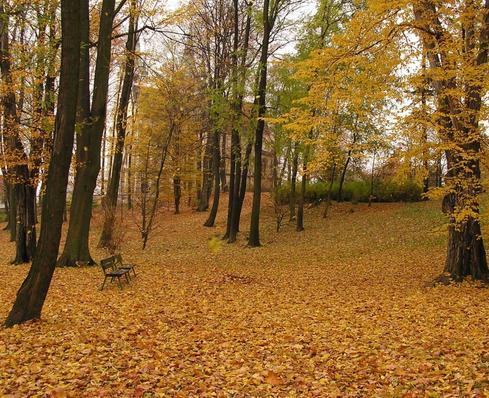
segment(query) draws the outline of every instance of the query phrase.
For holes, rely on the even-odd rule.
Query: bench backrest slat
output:
[[[109,269],[113,269],[115,265],[114,257],[113,256],[108,258],[100,260],[100,264],[104,272]]]

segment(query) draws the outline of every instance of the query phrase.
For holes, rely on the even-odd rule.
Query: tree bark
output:
[[[220,185],[223,193],[224,192],[228,192],[229,188],[227,183],[226,172],[227,140],[227,135],[225,131],[223,131],[222,134],[221,142],[220,163]]]
[[[212,208],[208,218],[204,224],[204,226],[209,227],[213,227],[215,224],[215,220],[217,215],[220,198],[220,193],[221,189],[220,184],[220,131],[216,128],[213,135],[213,157],[212,161],[214,178],[214,191]]]
[[[469,218],[460,225],[453,225],[449,226],[448,246],[444,272],[449,273],[452,278],[457,281],[462,281],[465,277],[470,276],[475,279],[487,279],[489,275],[489,270],[487,264],[486,254],[482,237],[480,223],[477,219]]]
[[[304,231],[304,208],[306,191],[307,183],[307,164],[306,153],[304,153],[303,166],[303,172],[301,184],[301,193],[299,199],[298,209],[297,214],[297,220],[296,231],[299,232]]]
[[[12,309],[4,324],[8,327],[33,319],[39,318],[50,284],[54,272],[61,235],[64,205],[66,198],[66,191],[74,137],[80,54],[80,9],[88,0],[75,1],[71,0],[61,0],[62,38],[61,72],[54,146],[46,183],[46,195],[43,201],[42,219],[50,221],[42,223],[38,249],[28,275],[19,290]]]
[[[32,196],[35,191],[31,185],[27,154],[20,138],[18,129],[20,121],[17,108],[17,102],[11,68],[10,42],[8,29],[9,23],[8,15],[4,11],[3,3],[0,3],[0,12],[2,16],[0,23],[1,42],[0,55],[0,67],[3,83],[6,89],[2,97],[3,111],[3,134],[7,142],[8,162],[13,164],[7,166],[7,183],[11,184],[11,203],[9,216],[11,224],[11,240],[16,241],[16,253],[13,263],[18,264],[29,262],[34,253],[36,245],[35,214],[35,202]]]
[[[102,137],[105,125],[108,87],[110,68],[113,17],[115,5],[115,0],[104,0],[102,4],[96,65],[94,81],[93,98],[89,117],[82,122],[80,133],[77,138],[77,167],[69,221],[69,226],[64,250],[58,262],[59,266],[75,266],[78,261],[90,264],[94,264],[89,248],[89,236],[94,192],[100,167],[100,157]],[[86,93],[89,82],[86,77],[88,61],[84,59],[89,56],[82,53],[82,68],[81,73],[83,77],[80,81],[82,93],[85,102],[79,105],[84,108],[86,114]],[[86,25],[83,39],[85,42],[88,28]],[[89,10],[83,10],[83,14],[87,14]]]
[[[212,185],[212,172],[213,164],[212,166],[213,151],[212,140],[213,142],[212,133],[208,132],[207,141],[205,146],[203,163],[202,164],[202,183],[199,197],[199,201],[197,211],[202,212],[207,211],[209,207],[209,202]]]
[[[338,190],[338,202],[342,202],[343,200],[343,188],[346,175],[349,164],[351,160],[351,150],[348,151],[347,159],[343,168],[342,173],[340,179]]]
[[[323,218],[327,218],[331,204],[331,199],[333,186],[335,178],[336,170],[336,162],[334,162],[333,165],[331,172],[330,182],[329,186],[326,200],[326,204],[323,213]]]
[[[483,95],[482,85],[486,72],[484,67],[488,61],[489,37],[489,0],[485,0],[484,5],[471,6],[477,8],[476,12],[483,12],[483,18],[479,30],[479,37],[475,36],[476,28],[474,18],[462,18],[463,41],[459,50],[476,69],[477,74],[471,74],[463,86],[454,78],[436,75],[430,80],[435,92],[437,112],[438,134],[442,141],[451,145],[445,152],[447,160],[447,174],[445,181],[451,190],[443,202],[451,220],[445,269],[453,279],[460,280],[469,275],[476,279],[487,279],[489,275],[487,261],[480,229],[478,197],[481,191],[480,159],[481,155],[481,135],[479,123]],[[436,70],[451,69],[455,68],[447,57],[446,37],[447,33],[440,20],[436,4],[431,0],[423,0],[415,5],[414,10],[415,18],[422,28],[420,34],[430,68]],[[458,211],[469,210],[469,215],[457,220]],[[436,33],[427,35],[426,31]]]
[[[240,230],[240,224],[242,209],[246,195],[247,189],[247,185],[249,169],[250,158],[253,147],[252,141],[248,143],[245,149],[245,155],[243,161],[243,165],[241,173],[241,179],[239,187],[239,195],[237,208],[236,212],[237,212],[236,218],[234,221],[234,228],[238,233]]]
[[[104,207],[104,223],[99,243],[99,247],[108,247],[111,243],[113,239],[113,234],[118,197],[119,185],[120,183],[124,149],[127,127],[128,110],[134,79],[135,64],[134,53],[136,49],[136,18],[135,14],[136,0],[131,0],[129,20],[129,28],[126,46],[126,57],[124,71],[124,75],[119,102],[117,109],[117,119],[116,124],[117,138],[111,176],[103,203]]]
[[[298,146],[298,142],[296,142],[294,146],[293,158],[292,163],[292,170],[289,197],[289,220],[290,222],[294,221],[296,214],[295,215],[296,199],[296,186],[297,182],[298,162],[298,153],[299,155]]]
[[[174,194],[175,214],[179,214],[180,212],[181,191],[181,180],[180,176],[176,175],[173,179]]]
[[[260,72],[260,77],[257,95],[258,95],[257,103],[258,107],[257,118],[257,125],[255,134],[254,151],[254,179],[253,183],[254,187],[252,208],[249,239],[247,244],[251,247],[257,247],[261,246],[260,239],[260,219],[262,183],[262,160],[263,136],[265,125],[264,117],[266,112],[267,73],[268,71],[268,51],[270,40],[271,29],[272,25],[270,19],[269,10],[270,0],[264,0],[263,7],[263,35],[261,56],[259,64]]]
[[[246,64],[249,46],[251,27],[251,9],[252,3],[247,3],[247,14],[244,33],[240,65],[238,67],[239,35],[239,12],[238,8],[239,4],[238,0],[233,0],[234,14],[234,32],[232,61],[233,65],[233,90],[235,127],[233,127],[231,141],[231,176],[229,197],[227,230],[225,235],[228,239],[228,243],[235,243],[238,235],[242,204],[246,190],[246,184],[247,172],[243,178],[242,171],[243,164],[240,131],[238,127],[241,121],[242,115],[244,92],[244,88],[246,77]],[[246,157],[245,161],[248,165],[251,149],[245,153]],[[244,184],[244,190],[243,199],[241,199],[241,189]]]

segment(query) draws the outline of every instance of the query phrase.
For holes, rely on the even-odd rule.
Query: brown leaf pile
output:
[[[45,306],[42,321],[0,331],[0,395],[16,397],[38,396],[133,397],[489,397],[489,290],[468,282],[455,286],[424,287],[443,269],[444,237],[432,229],[442,222],[433,203],[410,205],[377,205],[372,208],[345,204],[334,208],[331,219],[322,220],[319,209],[306,212],[306,231],[298,235],[290,225],[276,235],[272,213],[264,217],[263,249],[246,249],[244,237],[237,245],[221,244],[218,250],[209,250],[208,239],[223,230],[225,213],[220,214],[218,228],[210,230],[201,226],[206,214],[161,215],[161,230],[143,254],[135,230],[130,228],[124,250],[125,258],[139,264],[140,276],[121,292],[114,284],[104,291],[98,291],[103,275],[99,268],[57,269]],[[4,319],[28,267],[8,265],[13,247],[1,233],[0,317]],[[96,252],[97,260],[104,255]]]

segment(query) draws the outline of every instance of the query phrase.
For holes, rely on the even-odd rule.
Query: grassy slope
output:
[[[147,390],[147,396],[237,396],[357,397],[432,396],[449,397],[474,396],[489,392],[489,291],[468,283],[457,286],[428,288],[424,286],[443,269],[445,236],[442,219],[435,203],[342,206],[335,206],[329,220],[320,219],[320,209],[307,210],[305,232],[298,235],[290,225],[277,235],[274,231],[274,221],[267,207],[264,219],[263,249],[246,249],[244,237],[234,246],[223,244],[217,252],[209,251],[207,240],[223,230],[225,213],[220,213],[217,228],[209,230],[201,226],[207,215],[185,212],[179,216],[162,214],[159,230],[145,253],[141,253],[138,237],[130,225],[126,235],[125,256],[139,265],[140,277],[122,293],[113,286],[103,292],[97,291],[102,275],[100,269],[63,269],[57,271],[45,308],[42,322],[0,331],[0,393],[25,396],[36,391],[50,391],[57,386],[59,394],[69,393],[75,396],[136,396]],[[28,268],[7,265],[12,249],[4,232],[1,238],[0,317],[5,318],[15,293]]]

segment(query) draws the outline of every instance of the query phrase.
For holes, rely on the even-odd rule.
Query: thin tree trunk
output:
[[[134,53],[136,49],[136,18],[135,14],[136,0],[131,0],[130,14],[129,19],[129,30],[126,45],[126,56],[123,82],[117,110],[117,120],[116,124],[117,138],[113,161],[111,177],[108,185],[107,194],[104,199],[104,223],[99,243],[99,247],[108,247],[111,243],[113,239],[113,234],[116,212],[123,157],[127,126],[128,109],[133,85],[134,78],[135,64]]]
[[[343,168],[341,175],[339,184],[337,198],[338,196],[338,202],[342,202],[343,200],[343,188],[346,175],[349,164],[351,160],[351,150],[348,151],[347,159]]]
[[[279,188],[282,184],[284,180],[285,175],[289,162],[288,164],[288,159],[290,155],[291,146],[289,145],[287,148],[287,150],[281,170],[278,177],[278,186]]]
[[[169,132],[166,144],[163,147],[158,174],[155,185],[155,194],[152,206],[148,217],[146,217],[146,211],[143,212],[143,217],[148,220],[143,220],[142,238],[143,240],[143,251],[146,248],[149,237],[150,232],[152,231],[153,227],[154,220],[157,212],[159,202],[161,179],[165,164],[168,151],[174,132],[175,126],[171,126]]]
[[[101,164],[101,195],[105,195],[105,181],[106,161],[106,154],[107,134],[107,128],[105,128],[103,133],[102,142]]]
[[[298,157],[299,153],[298,148],[298,142],[295,142],[294,146],[294,150],[292,164],[292,170],[290,187],[289,198],[289,220],[290,222],[294,221],[296,214],[295,215],[296,199],[296,186],[297,182],[298,162]]]
[[[213,161],[212,159],[214,178],[214,191],[212,208],[208,218],[204,224],[204,226],[209,227],[213,227],[215,224],[215,220],[217,215],[220,198],[220,139],[220,130],[216,129],[213,135]]]
[[[213,154],[212,147],[213,149],[212,142],[213,140],[211,131],[208,134],[206,145],[205,145],[202,174],[202,182],[197,211],[202,212],[208,210],[209,206],[209,201],[211,189],[212,181],[212,162]]]
[[[228,192],[229,188],[227,184],[226,172],[227,140],[227,134],[223,130],[222,135],[221,141],[220,164],[220,184],[222,192]]]
[[[133,207],[132,200],[132,170],[132,148],[133,147],[129,146],[128,151],[128,161],[127,178],[128,182],[127,183],[127,207],[130,211]]]
[[[3,230],[8,231],[10,230],[10,224],[9,226],[10,221],[9,212],[9,203],[10,189],[9,185],[5,180],[5,176],[6,174],[4,170],[2,170],[3,181],[4,185],[3,184],[4,194],[4,203],[5,213],[7,220],[7,222]]]
[[[176,175],[173,179],[174,197],[175,210],[175,214],[179,214],[180,212],[181,191],[181,180],[180,176]]]
[[[239,201],[237,209],[237,216],[235,220],[235,224],[234,228],[238,233],[240,230],[240,224],[242,209],[246,195],[249,169],[250,158],[253,147],[252,142],[249,142],[246,147],[245,151],[245,155],[243,161],[243,166],[241,176],[241,180],[239,188]]]
[[[327,195],[326,202],[326,203],[323,214],[323,218],[327,218],[331,204],[331,199],[333,186],[335,178],[336,170],[336,162],[334,162],[333,165],[331,173],[330,182]]]
[[[304,231],[304,208],[306,192],[307,182],[307,161],[306,157],[308,156],[304,152],[303,167],[303,172],[301,184],[301,193],[299,199],[297,215],[297,220],[296,231],[299,232]]]
[[[370,191],[369,198],[368,206],[371,207],[372,201],[374,198],[374,178],[375,168],[376,152],[374,152],[373,157],[371,171]]]

